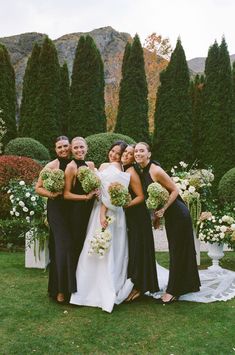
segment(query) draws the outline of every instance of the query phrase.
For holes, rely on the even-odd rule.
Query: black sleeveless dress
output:
[[[68,206],[67,201],[64,200],[62,196],[60,196],[54,199],[48,199],[47,204],[47,217],[50,228],[49,245],[49,257],[50,255],[49,273],[48,292],[50,297],[56,298],[58,293],[63,293],[67,299],[71,293],[76,291],[76,282],[74,261],[72,241],[69,230],[68,219]],[[58,158],[60,163],[59,168],[64,171],[70,160],[66,159]]]
[[[94,198],[87,201],[69,201],[70,206],[69,209],[69,220],[70,230],[72,238],[74,250],[75,258],[75,268],[76,268],[79,257],[82,250],[85,239],[87,227],[94,202]],[[85,193],[80,182],[77,178],[71,192],[78,195],[82,195],[87,194]],[[83,166],[87,166],[86,162],[83,160],[72,159],[76,162],[77,168]]]
[[[134,284],[134,288],[140,290],[143,294],[148,291],[152,293],[159,291],[157,276],[155,254],[153,235],[150,214],[144,202],[124,210],[126,211],[126,216],[128,235],[129,253],[128,274],[128,278],[130,278]],[[129,191],[133,200],[136,196],[129,186]],[[125,172],[132,164],[124,167]]]
[[[166,231],[169,247],[170,262],[169,269],[169,278],[166,292],[175,296],[179,296],[191,292],[197,292],[200,288],[200,281],[197,267],[192,222],[188,208],[179,195],[176,200],[168,207],[164,214]],[[148,165],[143,169],[140,175],[145,195],[147,199],[147,188],[153,181],[150,175],[149,170],[152,163],[151,160]]]

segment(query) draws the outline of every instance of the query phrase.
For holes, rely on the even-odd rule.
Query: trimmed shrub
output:
[[[218,192],[219,198],[223,203],[227,202],[228,203],[234,203],[235,199],[235,167],[226,172],[221,179],[218,186]]]
[[[133,144],[136,143],[133,139],[125,135],[120,134],[116,133],[99,133],[101,134],[96,134],[86,137],[87,144],[89,149],[88,148],[87,160],[91,160],[95,163],[96,167],[99,167],[102,163],[107,161],[107,153],[111,145],[116,141],[120,140],[124,141],[129,144]]]
[[[12,155],[28,157],[33,159],[40,160],[50,160],[50,155],[48,149],[38,141],[34,139],[26,137],[21,137],[23,138],[16,138],[10,141],[6,146],[4,152],[5,155]]]
[[[31,183],[37,178],[42,167],[40,164],[36,163],[33,159],[26,157],[11,156],[4,155],[0,157],[0,198],[1,202],[0,207],[0,218],[5,218],[9,217],[9,213],[11,206],[9,199],[9,195],[8,195],[6,190],[8,184],[11,179],[23,180],[27,183]]]
[[[4,220],[0,220],[0,248],[6,248],[9,250],[13,250],[15,246],[24,246],[25,242],[24,234],[25,230],[28,226],[28,224],[25,220],[21,219],[6,219]]]

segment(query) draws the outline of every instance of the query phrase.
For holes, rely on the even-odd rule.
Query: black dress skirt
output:
[[[176,200],[168,207],[164,214],[166,231],[169,247],[170,262],[169,269],[169,278],[166,292],[175,296],[179,296],[191,292],[196,292],[200,290],[200,281],[197,267],[192,222],[189,210],[179,195]],[[150,175],[149,170],[152,163],[151,160],[148,165],[140,172],[140,175],[146,197],[147,199],[147,188],[153,181]]]
[[[48,199],[47,206],[47,217],[50,228],[49,243],[49,255],[50,259],[49,270],[48,292],[50,297],[56,298],[58,293],[63,293],[67,298],[71,293],[76,291],[76,283],[74,261],[74,255],[71,235],[69,231],[68,216],[68,203],[60,196],[54,199]],[[64,171],[67,165],[70,161],[67,159],[63,159],[59,158],[60,164],[60,169]]]
[[[75,271],[80,254],[82,250],[86,235],[86,232],[90,216],[94,202],[94,198],[87,201],[69,201],[69,221],[70,231],[72,239],[74,251],[75,261]],[[84,191],[80,182],[77,178],[75,184],[71,192],[78,195],[83,195],[87,193]],[[84,160],[78,160],[74,159],[75,163],[76,163],[78,168],[82,166],[88,166]]]
[[[128,274],[128,278],[130,278],[134,284],[134,287],[144,293],[148,291],[152,293],[159,291],[157,276],[155,254],[153,235],[150,214],[144,202],[126,209],[126,216],[128,235],[129,253]],[[129,188],[132,199],[136,197],[133,191]],[[128,166],[123,169],[125,170],[131,166]]]

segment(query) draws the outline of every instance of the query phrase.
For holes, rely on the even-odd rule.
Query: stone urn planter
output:
[[[215,272],[223,270],[219,264],[220,259],[222,259],[224,255],[223,250],[224,245],[222,244],[216,243],[210,244],[212,243],[207,243],[208,247],[208,255],[212,260],[212,266],[208,267],[208,270]]]
[[[46,268],[49,263],[49,256],[48,241],[47,239],[42,241],[38,238],[34,238],[34,232],[30,231],[26,233],[25,238],[25,267],[28,268],[33,268],[46,269]]]

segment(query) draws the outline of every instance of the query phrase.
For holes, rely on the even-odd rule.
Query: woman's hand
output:
[[[97,195],[96,194],[96,190],[94,190],[92,191],[86,195],[86,200],[89,200],[93,198],[93,196]]]
[[[102,213],[101,212],[100,219],[100,223],[102,228],[105,229],[107,228],[108,224],[108,222],[105,215]]]
[[[165,212],[165,208],[164,207],[162,208],[161,209],[154,212],[154,215],[159,218],[162,218],[163,217]]]
[[[62,195],[62,191],[60,192],[50,192],[50,196],[49,197],[50,199],[54,199],[59,196]]]

